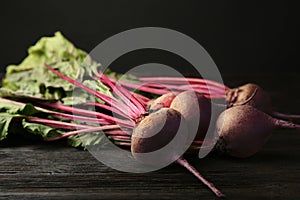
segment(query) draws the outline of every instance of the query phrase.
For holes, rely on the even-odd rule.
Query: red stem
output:
[[[150,85],[148,84],[138,84],[126,82],[119,82],[126,87],[132,88],[138,90],[151,93],[153,94],[162,95],[170,92],[170,89],[177,90],[174,92],[173,90],[173,93],[177,94],[178,93],[181,91],[185,91],[187,89],[192,89],[196,92],[202,93],[205,97],[210,98],[224,98],[225,96],[225,92],[220,90],[221,89],[210,87],[211,91],[208,90],[206,85],[202,87],[206,87],[206,89],[202,88],[201,88],[197,85],[187,85],[181,86],[169,85],[165,85],[167,89],[163,89],[164,86],[161,85],[160,89],[153,88],[143,85]],[[212,90],[214,90],[214,93],[211,94]]]
[[[92,118],[81,116],[72,115],[64,113],[55,112],[53,111],[49,111],[49,115],[50,113],[51,115],[56,117],[68,119],[73,120],[80,121],[84,122],[93,123],[104,125],[105,125],[112,124],[104,119]]]
[[[145,102],[145,106],[147,103],[148,101],[149,103],[150,99],[140,94],[132,92],[131,90],[130,93],[138,99],[143,100],[141,101]]]
[[[116,142],[114,143],[120,146],[124,146],[129,147],[131,146],[131,143],[125,142],[114,141]]]
[[[121,103],[116,99],[114,97],[110,97],[104,94],[102,94],[86,86],[81,83],[66,76],[56,70],[45,64],[45,67],[63,79],[75,85],[76,86],[81,88],[92,94],[106,103],[110,105],[115,107],[126,115],[128,115],[129,114],[123,111],[126,110],[127,110],[125,105]],[[131,114],[134,114],[130,112],[128,112]]]
[[[146,98],[149,99],[145,101],[144,99],[143,101],[143,97],[142,99],[139,95],[138,97],[139,94],[129,91],[131,95],[135,97],[137,100],[138,101],[139,101],[142,106],[145,107],[147,106],[147,102],[151,99]]]
[[[130,106],[137,114],[136,118],[140,116],[146,112],[146,110],[145,108],[136,97],[130,94],[130,92],[123,87],[117,84],[116,81],[112,81],[102,73],[102,75],[101,77],[106,81],[114,85],[118,92],[119,91],[123,96],[124,94],[124,101],[125,99],[129,101],[127,101]]]
[[[68,132],[60,136],[52,138],[46,138],[43,140],[48,141],[53,141],[57,140],[74,135],[85,133],[88,133],[97,131],[101,131],[110,129],[114,129],[121,128],[117,125],[107,125],[105,126],[95,127],[89,128],[73,131]]]
[[[82,115],[98,117],[109,121],[111,122],[121,124],[119,125],[127,127],[131,128],[134,127],[135,123],[133,122],[128,121],[124,120],[114,117],[102,113],[86,110],[81,109],[67,106],[58,103],[54,103],[38,102],[46,106],[48,106],[52,108],[68,112]]]
[[[225,197],[225,195],[214,186],[213,183],[210,182],[205,179],[196,169],[192,166],[191,165],[188,161],[181,157],[176,162],[180,165],[184,167],[197,177],[200,181],[208,187],[211,191],[215,193],[217,197]]]
[[[92,106],[102,108],[109,111],[113,112],[119,115],[127,118],[129,116],[127,116],[123,113],[116,109],[115,109],[110,106],[103,104],[95,102],[87,102],[83,104],[85,105]]]
[[[202,94],[203,93],[220,95],[223,95],[225,98],[225,90],[220,89],[215,87],[211,87],[204,85],[198,85],[190,84],[192,85],[188,85],[176,86],[174,87],[179,87],[177,88],[181,90],[192,89],[190,88],[194,89],[203,90]]]
[[[281,113],[273,111],[271,114],[273,117],[276,117],[288,120],[291,120],[300,119],[300,115],[288,114]]]
[[[120,136],[116,135],[112,135],[108,137],[110,138],[117,141],[126,142],[130,142],[131,140],[131,138],[127,136]]]
[[[153,94],[162,95],[170,92],[170,90],[160,89],[151,88],[144,86],[141,84],[136,84],[122,81],[118,81],[121,82],[119,83],[125,86],[126,87],[132,88],[133,89],[140,90],[146,92],[152,93]]]
[[[105,84],[109,86],[107,87],[110,87],[112,91],[116,93],[127,106],[128,104],[128,107],[134,115],[133,118],[134,119],[141,115],[141,113],[135,105],[120,91],[116,84],[112,82],[101,72],[100,71],[100,76],[102,77],[95,77],[95,78],[100,80]]]
[[[146,110],[142,103],[140,103],[140,101],[126,89],[116,84],[117,88],[119,88],[119,89],[126,97],[132,101],[134,105],[138,108],[140,115],[143,114],[145,114]]]
[[[146,102],[150,101],[150,99],[144,96],[133,92],[126,89],[127,88],[122,87],[122,85],[118,80],[118,82],[120,85],[121,86],[117,85],[116,80],[112,78],[109,78],[107,77],[108,80],[112,82],[125,94],[126,94],[127,98],[128,98],[133,101],[134,104],[141,110],[147,111],[146,110],[144,106],[148,105],[147,104]]]
[[[188,81],[191,84],[202,84],[214,86],[220,88],[224,90],[229,89],[227,86],[217,82],[205,79],[197,78],[191,78],[173,77],[143,77],[138,79],[143,82],[154,82],[159,83],[178,84],[187,84]]]
[[[69,114],[52,111],[47,109],[36,106],[33,107],[38,110],[49,114],[55,117],[63,118],[67,119],[80,121],[94,123],[105,125],[111,124],[111,123],[104,119],[98,119],[86,117],[81,116],[71,115]],[[23,106],[26,104],[24,103],[15,101],[3,98],[0,98],[2,101],[6,101],[7,102],[12,103]]]
[[[46,119],[34,117],[24,117],[25,120],[29,122],[40,123],[49,126],[58,128],[69,129],[81,129],[94,128],[95,126],[82,125],[78,124],[74,124],[66,122],[64,122],[53,120]]]
[[[129,136],[132,134],[128,131],[122,130],[108,130],[110,131],[105,131],[106,134],[111,135],[120,135],[125,136]]]
[[[183,89],[184,91],[187,90],[196,89],[200,91],[200,93],[203,93],[210,94],[212,91],[214,95],[215,94],[225,95],[225,91],[222,89],[215,87],[210,86],[203,84],[189,84],[179,85],[161,84],[154,83],[148,82],[150,83],[146,83],[136,84],[136,87],[140,86],[138,85],[143,85],[143,86],[161,89],[173,89],[182,91]]]

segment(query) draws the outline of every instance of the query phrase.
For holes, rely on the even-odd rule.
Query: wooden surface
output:
[[[16,137],[0,143],[0,199],[123,199],[218,199],[207,188],[182,167],[174,164],[158,171],[144,174],[134,174],[119,172],[105,166],[94,158],[89,152],[66,146],[64,142],[48,143],[33,141],[15,141]],[[296,131],[274,131],[274,134],[261,152],[250,158],[244,159],[237,159],[225,157],[211,156],[200,160],[196,157],[187,158],[205,177],[211,181],[227,195],[227,199],[300,199],[300,133]],[[299,95],[293,95],[292,90],[299,90],[299,81],[296,76],[286,77],[285,87],[281,85],[276,77],[231,77],[227,76],[225,81],[233,86],[252,79],[263,85],[270,93],[278,109],[282,111],[300,112],[299,105]]]

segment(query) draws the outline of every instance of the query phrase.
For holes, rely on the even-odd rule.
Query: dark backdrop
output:
[[[105,39],[115,34],[128,29],[146,26],[154,26],[170,28],[184,33],[198,41],[209,53],[217,64],[222,75],[232,74],[243,75],[252,74],[256,75],[269,74],[279,75],[284,74],[295,74],[299,72],[298,50],[299,46],[299,17],[297,5],[286,1],[255,1],[180,1],[176,0],[170,1],[157,0],[145,1],[141,0],[73,1],[64,1],[52,0],[50,1],[2,1],[0,16],[1,29],[0,34],[0,64],[2,72],[9,63],[19,63],[26,55],[27,48],[38,40],[41,36],[50,35],[59,30],[79,47],[88,51]],[[156,53],[138,53],[126,56],[113,66],[118,70],[118,66],[126,67],[144,62],[156,60],[167,64],[180,65],[184,63],[173,56],[158,56],[164,54]]]

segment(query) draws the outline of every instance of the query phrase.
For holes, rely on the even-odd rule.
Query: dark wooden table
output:
[[[21,141],[5,141],[0,144],[0,199],[217,199],[214,195],[185,169],[175,164],[158,171],[144,174],[134,174],[119,172],[109,168],[96,160],[89,152],[66,146],[64,142],[52,143]],[[300,199],[300,131],[283,130],[285,131],[274,131],[274,134],[261,152],[252,157],[245,159],[237,159],[225,157],[211,156],[200,160],[195,157],[187,158],[205,177],[211,181],[227,195],[227,199]],[[278,110],[300,113],[300,101],[299,96],[300,86],[297,74],[282,77],[285,82],[280,83],[280,76],[252,76],[246,77],[224,76],[225,82],[230,85],[236,85],[251,81],[256,81],[269,91]]]

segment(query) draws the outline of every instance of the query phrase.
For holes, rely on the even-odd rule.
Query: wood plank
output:
[[[208,190],[197,180],[180,166],[173,165],[159,171],[142,174],[134,174],[119,172],[109,168],[99,162],[86,151],[79,150],[59,144],[53,145],[39,144],[13,147],[0,147],[0,197],[35,199],[43,198],[48,199],[99,198],[108,199],[139,199],[143,198],[150,199],[197,199],[210,199],[214,198],[213,194]],[[274,198],[295,199],[300,197],[300,163],[298,159],[300,155],[299,134],[294,131],[282,131],[275,134],[263,150],[255,156],[247,159],[237,159],[225,157],[211,156],[200,160],[194,157],[188,158],[208,179],[212,181],[231,199]]]

